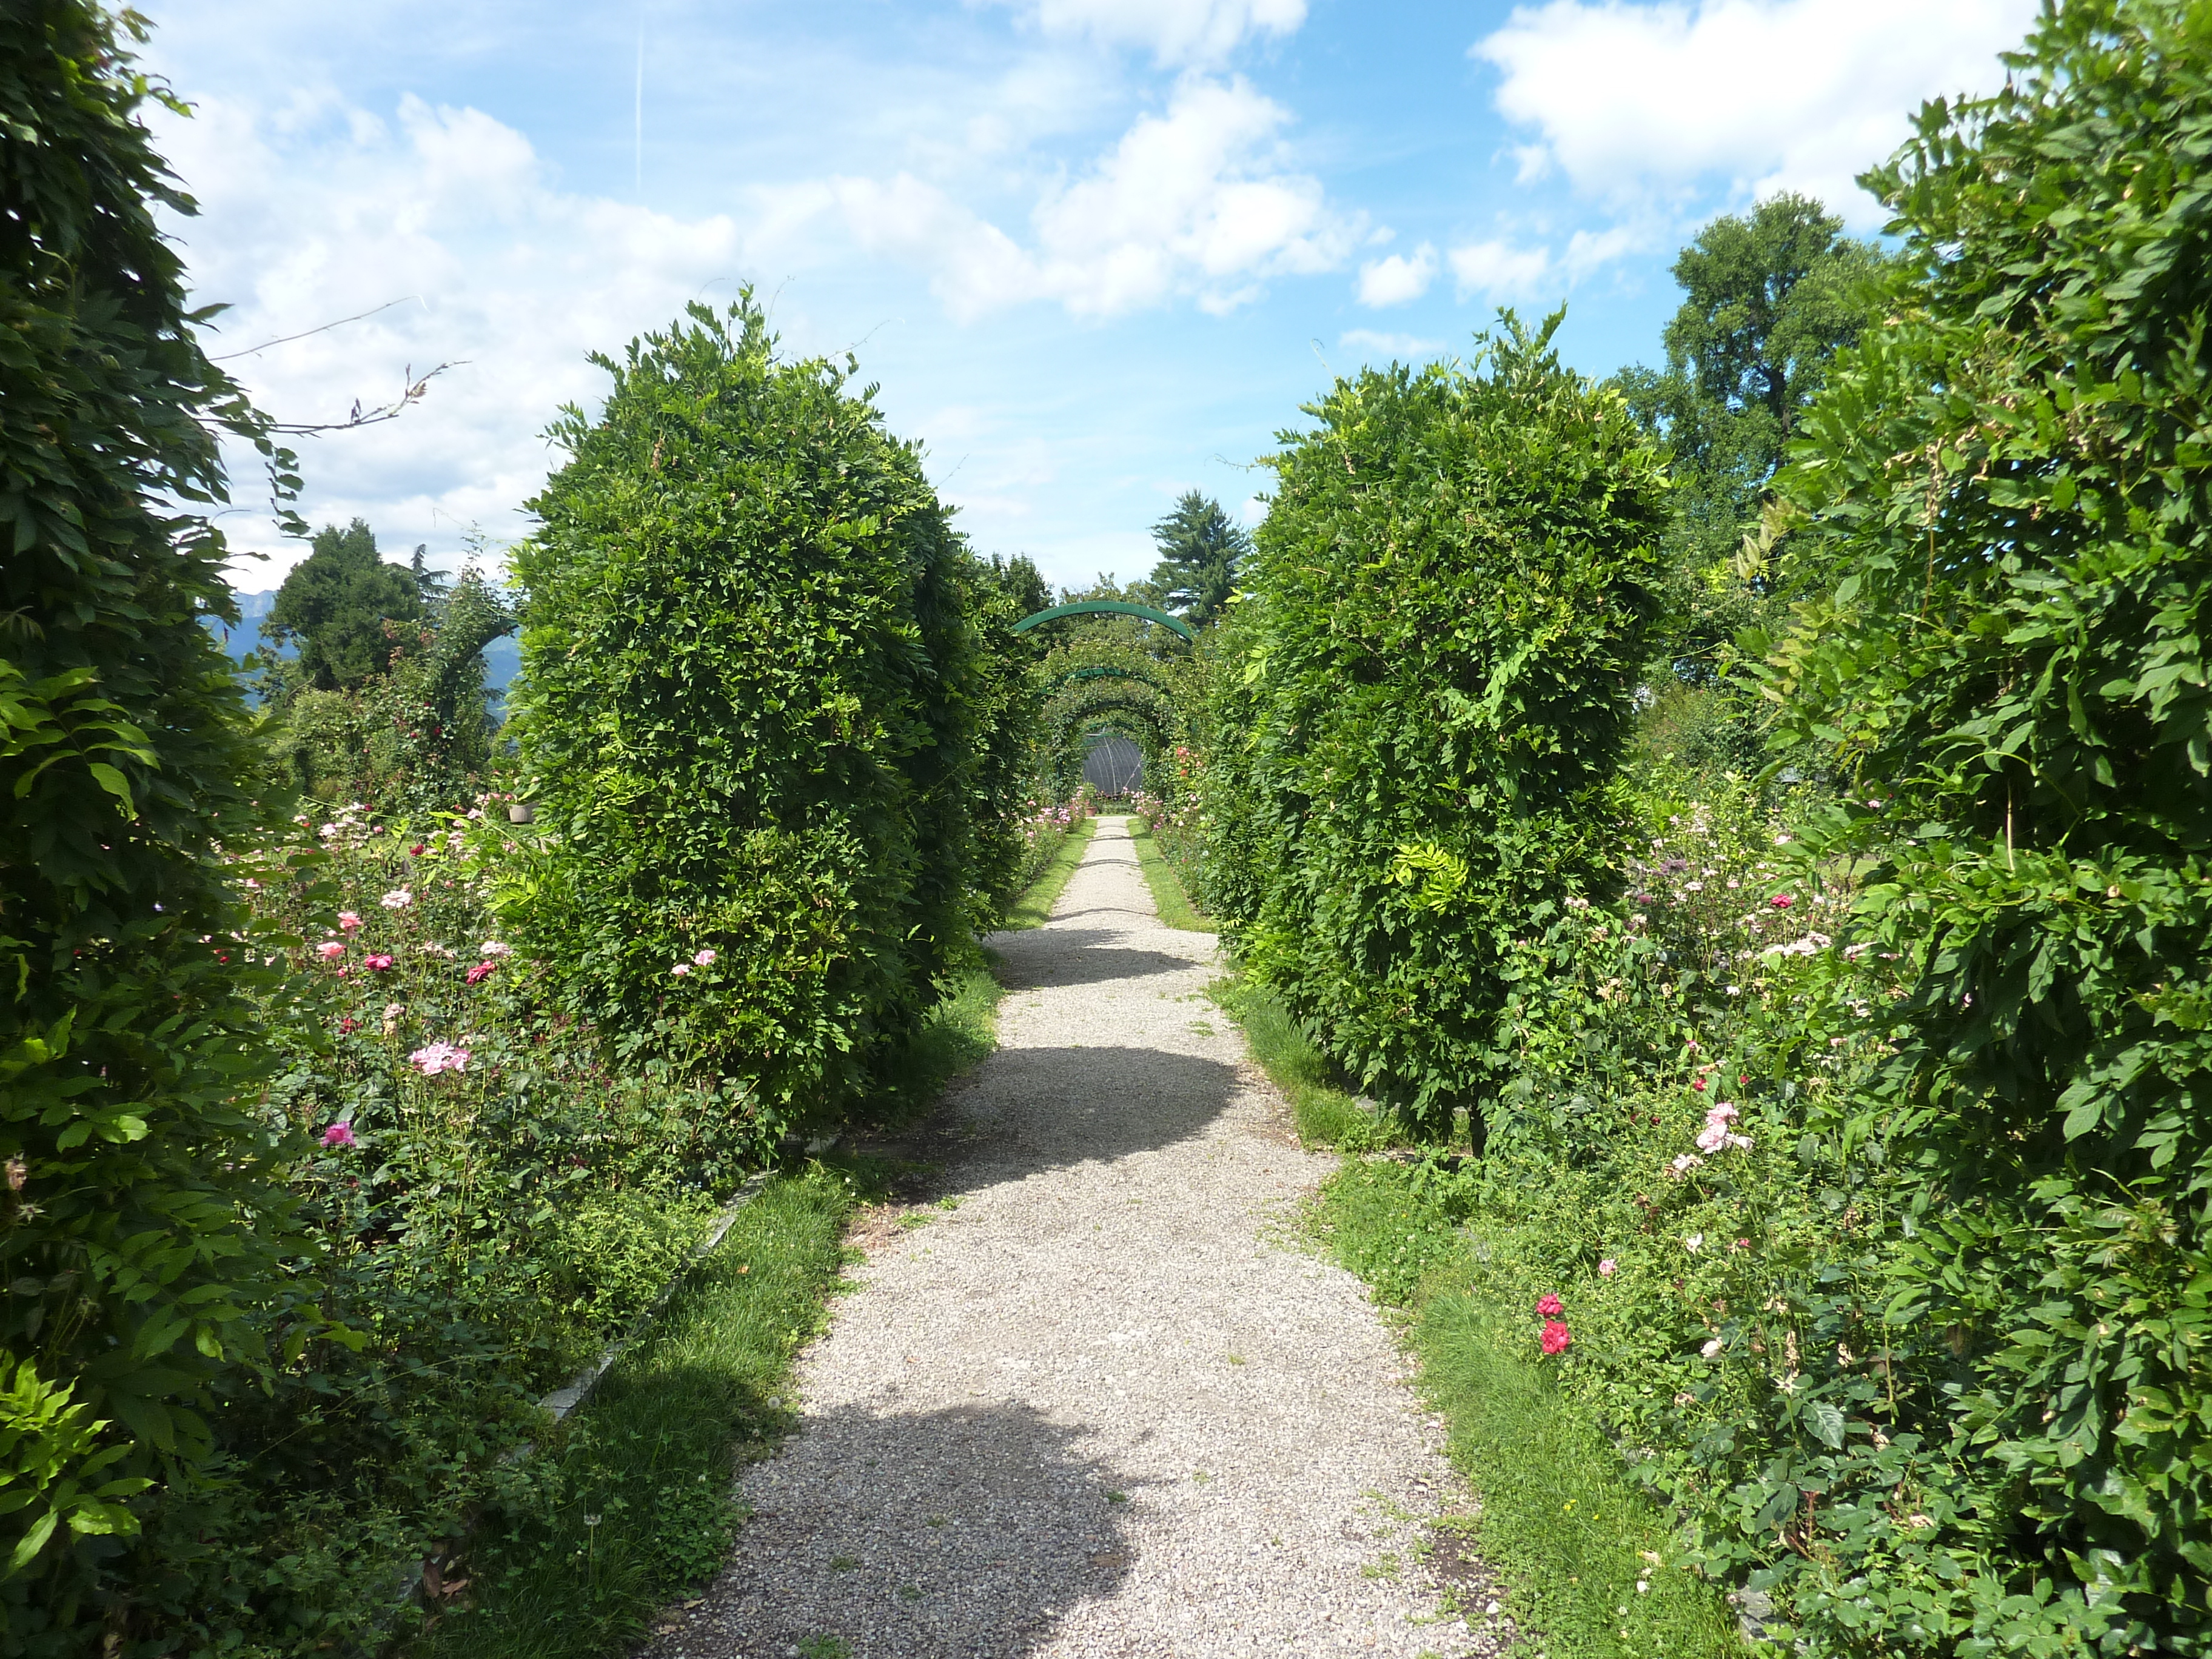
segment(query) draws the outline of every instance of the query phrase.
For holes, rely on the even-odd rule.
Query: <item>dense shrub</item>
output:
[[[938,980],[969,934],[979,704],[985,704],[961,547],[911,448],[889,437],[875,409],[825,362],[779,362],[762,314],[748,295],[724,318],[695,307],[687,322],[630,346],[597,421],[572,410],[553,430],[569,458],[533,505],[544,525],[514,556],[524,599],[523,675],[514,724],[538,805],[538,852],[513,915],[575,1009],[614,1030],[661,1030],[660,1045],[703,1067],[753,1080],[767,1109],[799,1115],[848,1106],[892,1062],[939,994]]]
[[[1669,804],[1664,755],[1650,757],[1644,845],[1626,849],[1624,902],[1569,911],[1528,932],[1513,977],[1516,1054],[1486,1159],[1362,1177],[1396,1184],[1404,1249],[1360,1265],[1395,1292],[1430,1286],[1432,1332],[1516,1331],[1537,1361],[1540,1297],[1555,1295],[1573,1341],[1540,1361],[1686,1527],[1690,1562],[1740,1587],[1741,1605],[1802,1654],[2203,1653],[2209,1643],[2205,1212],[2212,1177],[2206,1129],[2208,742],[2201,639],[2212,548],[2202,489],[2212,107],[2202,8],[2077,4],[2046,15],[2000,96],[1923,113],[1918,139],[1873,180],[1897,212],[1905,263],[1887,324],[1837,359],[1780,490],[1795,507],[1788,580],[1824,588],[1771,659],[1780,742],[1821,755],[1830,806],[1771,801],[1741,782],[1701,801]]]
[[[1534,336],[1510,318],[1469,366],[1364,371],[1310,408],[1319,426],[1285,436],[1275,495],[1230,628],[1243,659],[1218,671],[1214,812],[1225,845],[1206,897],[1234,927],[1243,957],[1370,1091],[1431,1126],[1486,1099],[1501,1076],[1506,952],[1571,894],[1604,890],[1617,823],[1607,791],[1636,682],[1665,488],[1656,456],[1620,399],[1565,370],[1549,342],[1558,318]]]
[[[252,767],[244,696],[202,618],[237,617],[222,573],[227,549],[204,510],[225,497],[216,429],[267,445],[267,428],[197,343],[175,252],[156,228],[156,211],[191,211],[150,147],[137,111],[149,95],[113,15],[81,0],[40,0],[0,15],[0,461],[8,553],[0,568],[0,1276],[10,1292],[0,1304],[0,1652],[58,1652],[133,1626],[124,1583],[177,1570],[199,1550],[191,1511],[209,1448],[208,1390],[217,1376],[264,1366],[270,1329],[250,1318],[298,1237],[274,1173],[280,1144],[242,1109],[268,1065],[245,1000],[244,921],[213,854],[218,842],[249,839],[260,816],[239,781]]]
[[[2207,1204],[2212,1201],[2212,732],[2203,654],[2212,621],[2212,507],[2205,498],[2212,275],[2212,16],[2203,8],[2100,0],[2046,15],[1999,97],[1923,114],[1915,142],[1871,180],[1895,210],[1914,277],[1895,323],[1840,360],[1785,490],[1810,520],[1810,551],[1840,578],[1777,654],[1777,690],[1791,732],[1825,743],[1855,799],[1821,830],[1828,856],[1866,866],[1865,937],[1904,957],[1909,984],[1884,1061],[1855,1103],[1844,1132],[1881,1136],[1917,1237],[1884,1262],[1892,1316],[1913,1330],[1948,1332],[1957,1370],[1928,1431],[1943,1435],[1984,1502],[1967,1528],[1984,1570],[2085,1641],[2197,1648],[2212,1618],[2212,1395],[2206,1391]],[[1963,1589],[1929,1599],[1930,1628],[1981,1631],[1993,1614]]]

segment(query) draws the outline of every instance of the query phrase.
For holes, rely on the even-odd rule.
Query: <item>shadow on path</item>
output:
[[[1079,1598],[1109,1595],[1129,1570],[1126,1502],[1132,1484],[1074,1449],[1088,1430],[1057,1425],[1025,1404],[992,1402],[915,1413],[898,1410],[895,1389],[887,1399],[811,1418],[805,1435],[745,1483],[755,1509],[714,1597],[712,1611],[669,1641],[673,1652],[783,1658],[793,1653],[825,1650],[818,1638],[836,1638],[859,1659],[963,1659],[1031,1653],[1051,1639],[1060,1616]]]
[[[994,937],[988,942],[1001,960],[999,981],[1009,991],[1138,979],[1163,973],[1189,971],[1204,965],[1201,961],[1166,952],[1100,943],[1123,936],[1103,929],[1057,929]],[[1040,942],[1033,948],[1027,942],[1032,939]]]
[[[1104,1162],[1181,1143],[1200,1134],[1230,1107],[1239,1068],[1214,1060],[1152,1048],[1080,1046],[1000,1050],[969,1088],[957,1093],[957,1113],[945,1126],[955,1138],[954,1184],[975,1185],[1096,1160]]]

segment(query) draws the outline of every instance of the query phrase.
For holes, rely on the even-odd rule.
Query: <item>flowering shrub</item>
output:
[[[1015,891],[1024,890],[1044,872],[1075,825],[1095,814],[1094,804],[1087,790],[1062,802],[1047,803],[1032,797],[1018,823],[1021,848]]]
[[[770,1157],[778,1122],[739,1087],[687,1084],[665,1068],[613,1069],[595,1036],[549,1019],[538,972],[492,929],[488,905],[510,832],[480,805],[402,830],[358,802],[230,861],[260,925],[247,948],[292,938],[261,1006],[281,1073],[266,1097],[267,1129],[315,1149],[293,1167],[291,1189],[322,1248],[302,1266],[299,1288],[348,1329],[355,1347],[324,1344],[281,1377],[270,1396],[235,1401],[220,1425],[221,1445],[255,1501],[210,1519],[204,1548],[234,1577],[256,1560],[283,1561],[287,1596],[189,1612],[272,1637],[282,1628],[335,1640],[356,1638],[386,1614],[386,1572],[363,1565],[420,1558],[459,1513],[524,1479],[501,1455],[541,1430],[531,1401],[567,1378],[659,1290],[730,1187]],[[370,902],[404,891],[404,905]]]

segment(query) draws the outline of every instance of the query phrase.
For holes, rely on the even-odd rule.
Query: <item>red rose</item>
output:
[[[1563,1304],[1559,1297],[1555,1293],[1547,1293],[1535,1304],[1535,1312],[1547,1318],[1556,1318],[1563,1310]]]
[[[1572,1338],[1567,1325],[1555,1319],[1548,1319],[1542,1328],[1540,1340],[1542,1352],[1547,1357],[1555,1356],[1565,1351],[1571,1345]]]

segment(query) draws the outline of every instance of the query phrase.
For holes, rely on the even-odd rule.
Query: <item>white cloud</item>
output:
[[[1214,64],[1224,58],[1249,37],[1263,33],[1280,37],[1297,31],[1306,17],[1306,0],[1036,0],[1030,14],[1044,33],[1053,35],[1083,34],[1106,45],[1149,50],[1161,64]]]
[[[1476,294],[1498,298],[1526,295],[1553,277],[1553,262],[1549,251],[1541,247],[1519,247],[1504,241],[1493,240],[1476,242],[1450,250],[1448,258],[1462,300]]]
[[[885,183],[861,178],[833,179],[828,191],[863,247],[898,255],[930,270],[933,291],[956,318],[965,321],[1024,300],[1054,299],[1078,317],[1111,317],[1188,295],[1205,310],[1224,313],[1258,296],[1263,278],[1335,270],[1348,258],[1364,229],[1364,220],[1331,208],[1317,179],[1285,169],[1276,136],[1288,112],[1240,81],[1224,82],[1185,80],[1164,114],[1142,116],[1085,176],[1048,192],[1032,212],[1036,246],[1028,249],[932,183],[902,173]]]
[[[1444,350],[1449,343],[1404,334],[1353,329],[1340,334],[1340,345],[1366,356],[1415,359],[1436,355]]]
[[[1863,228],[1880,222],[1881,210],[1851,181],[1908,137],[1910,113],[1929,97],[1999,86],[2003,72],[1996,53],[2020,40],[2036,15],[2039,0],[1673,0],[1661,4],[1627,4],[1620,0],[1552,0],[1516,9],[1504,26],[1476,44],[1469,54],[1501,71],[1496,104],[1507,119],[1534,131],[1534,142],[1515,150],[1524,182],[1556,168],[1580,191],[1620,202],[1717,179],[1736,194],[1762,197],[1789,188],[1814,196]]]
[[[527,139],[483,113],[403,99],[392,123],[333,99],[302,97],[270,109],[204,95],[193,120],[162,119],[159,143],[200,202],[202,216],[174,224],[199,301],[229,303],[209,349],[227,355],[406,297],[369,319],[233,360],[228,366],[270,414],[295,423],[343,419],[354,398],[371,406],[396,395],[406,374],[453,362],[421,403],[390,423],[301,443],[314,520],[368,516],[392,551],[424,540],[445,556],[473,524],[498,543],[521,532],[519,504],[537,490],[551,458],[538,433],[561,403],[597,398],[606,381],[585,356],[667,323],[695,295],[726,301],[749,263],[747,235],[726,215],[689,220],[553,188]],[[257,520],[258,471],[248,459],[233,468],[240,511],[228,521],[234,547],[276,551],[278,558],[241,572],[247,586],[267,586],[297,555]]]
[[[1370,307],[1382,308],[1408,302],[1425,293],[1437,274],[1438,264],[1436,247],[1425,241],[1411,256],[1394,255],[1361,265],[1357,293],[1360,303]]]

